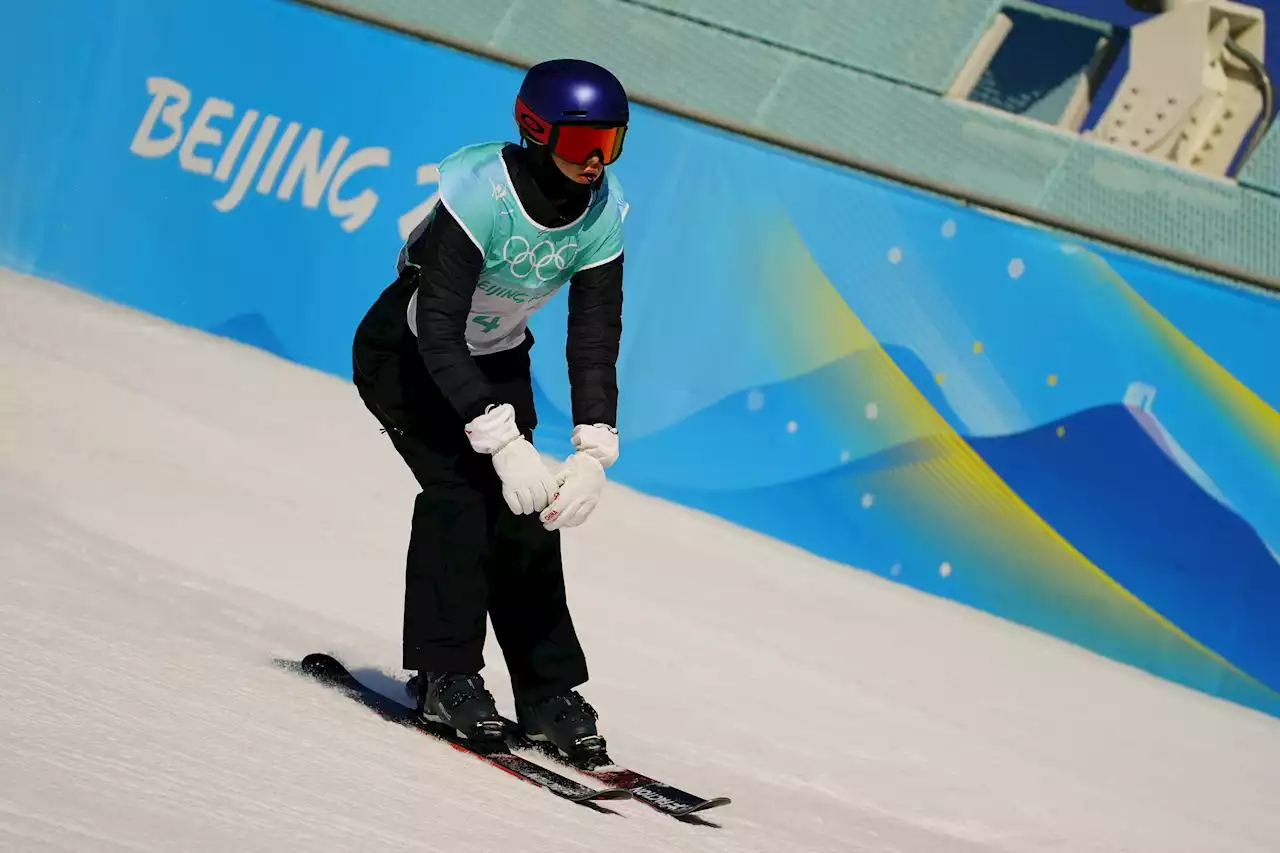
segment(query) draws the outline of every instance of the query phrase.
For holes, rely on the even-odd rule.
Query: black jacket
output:
[[[418,293],[416,319],[418,350],[432,379],[465,422],[479,416],[489,405],[504,402],[495,398],[489,383],[465,344],[466,322],[483,263],[483,255],[443,205],[438,205],[431,224],[405,248],[406,272],[412,275]],[[569,284],[566,352],[574,423],[616,425],[617,399],[616,365],[621,333],[623,262],[622,257],[574,275]],[[503,152],[516,192],[529,215],[548,228],[566,224],[579,216],[589,197],[589,193],[566,199],[549,199],[535,179],[537,167],[529,161],[529,150],[510,144]],[[402,322],[407,330],[407,319],[401,311]]]

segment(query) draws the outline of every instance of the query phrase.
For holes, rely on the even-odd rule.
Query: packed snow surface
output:
[[[347,699],[273,665],[272,658],[331,650],[369,682],[392,691],[398,670],[403,558],[415,483],[347,382],[33,278],[2,272],[0,287],[0,849],[18,851],[612,851],[1011,851],[1272,852],[1280,838],[1280,721],[1162,681],[1047,637],[844,566],[832,564],[715,519],[612,485],[595,518],[564,536],[571,606],[593,673],[583,692],[598,709],[615,758],[695,792],[733,797],[732,806],[706,814],[714,826],[686,826],[634,802],[611,804],[618,815],[597,814],[525,784],[417,733],[388,724]],[[497,648],[491,641],[486,675],[503,708],[510,710],[510,690]]]

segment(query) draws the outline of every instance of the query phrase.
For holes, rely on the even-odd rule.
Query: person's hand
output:
[[[542,457],[528,440],[520,436],[493,455],[494,467],[502,483],[503,497],[511,511],[518,515],[540,512],[550,506],[559,486],[557,478],[546,465]]]
[[[606,482],[606,476],[600,462],[590,454],[579,452],[570,456],[555,475],[559,487],[550,504],[540,516],[544,526],[548,530],[575,527],[584,523],[598,504]]]
[[[533,445],[521,434],[516,424],[514,408],[508,403],[489,407],[484,414],[466,424],[465,431],[473,449],[477,452],[491,455],[494,468],[501,481],[503,498],[512,512],[518,515],[540,512],[550,504],[558,487],[557,480]]]
[[[478,453],[493,455],[521,436],[516,420],[514,407],[509,403],[488,407],[483,414],[466,424],[464,428],[471,446]]]
[[[571,442],[576,451],[590,455],[598,461],[604,469],[615,463],[619,455],[619,441],[617,429],[606,424],[594,424],[592,425],[576,425],[571,432]]]

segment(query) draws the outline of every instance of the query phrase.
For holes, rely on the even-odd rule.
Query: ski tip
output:
[[[732,803],[731,799],[727,797],[720,797],[709,799],[688,808],[677,813],[677,816],[684,816],[728,805]]]
[[[322,653],[312,653],[303,658],[301,662],[295,665],[297,669],[313,677],[323,680],[339,680],[349,676],[346,668],[335,658],[330,655]]]

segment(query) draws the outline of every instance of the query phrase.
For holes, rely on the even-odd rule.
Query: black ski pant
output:
[[[406,329],[391,343],[367,317],[353,344],[353,378],[360,395],[416,478],[422,490],[415,500],[407,558],[403,632],[403,667],[424,672],[478,672],[482,669],[487,613],[506,661],[517,702],[534,702],[580,685],[588,679],[585,657],[570,617],[562,569],[559,532],[543,529],[538,514],[516,515],[506,506],[490,456],[473,451],[465,435],[463,422],[431,379],[416,349],[416,338]],[[529,359],[532,336],[516,349],[475,359],[493,386],[497,398],[514,406],[519,427],[530,440],[536,423]]]

